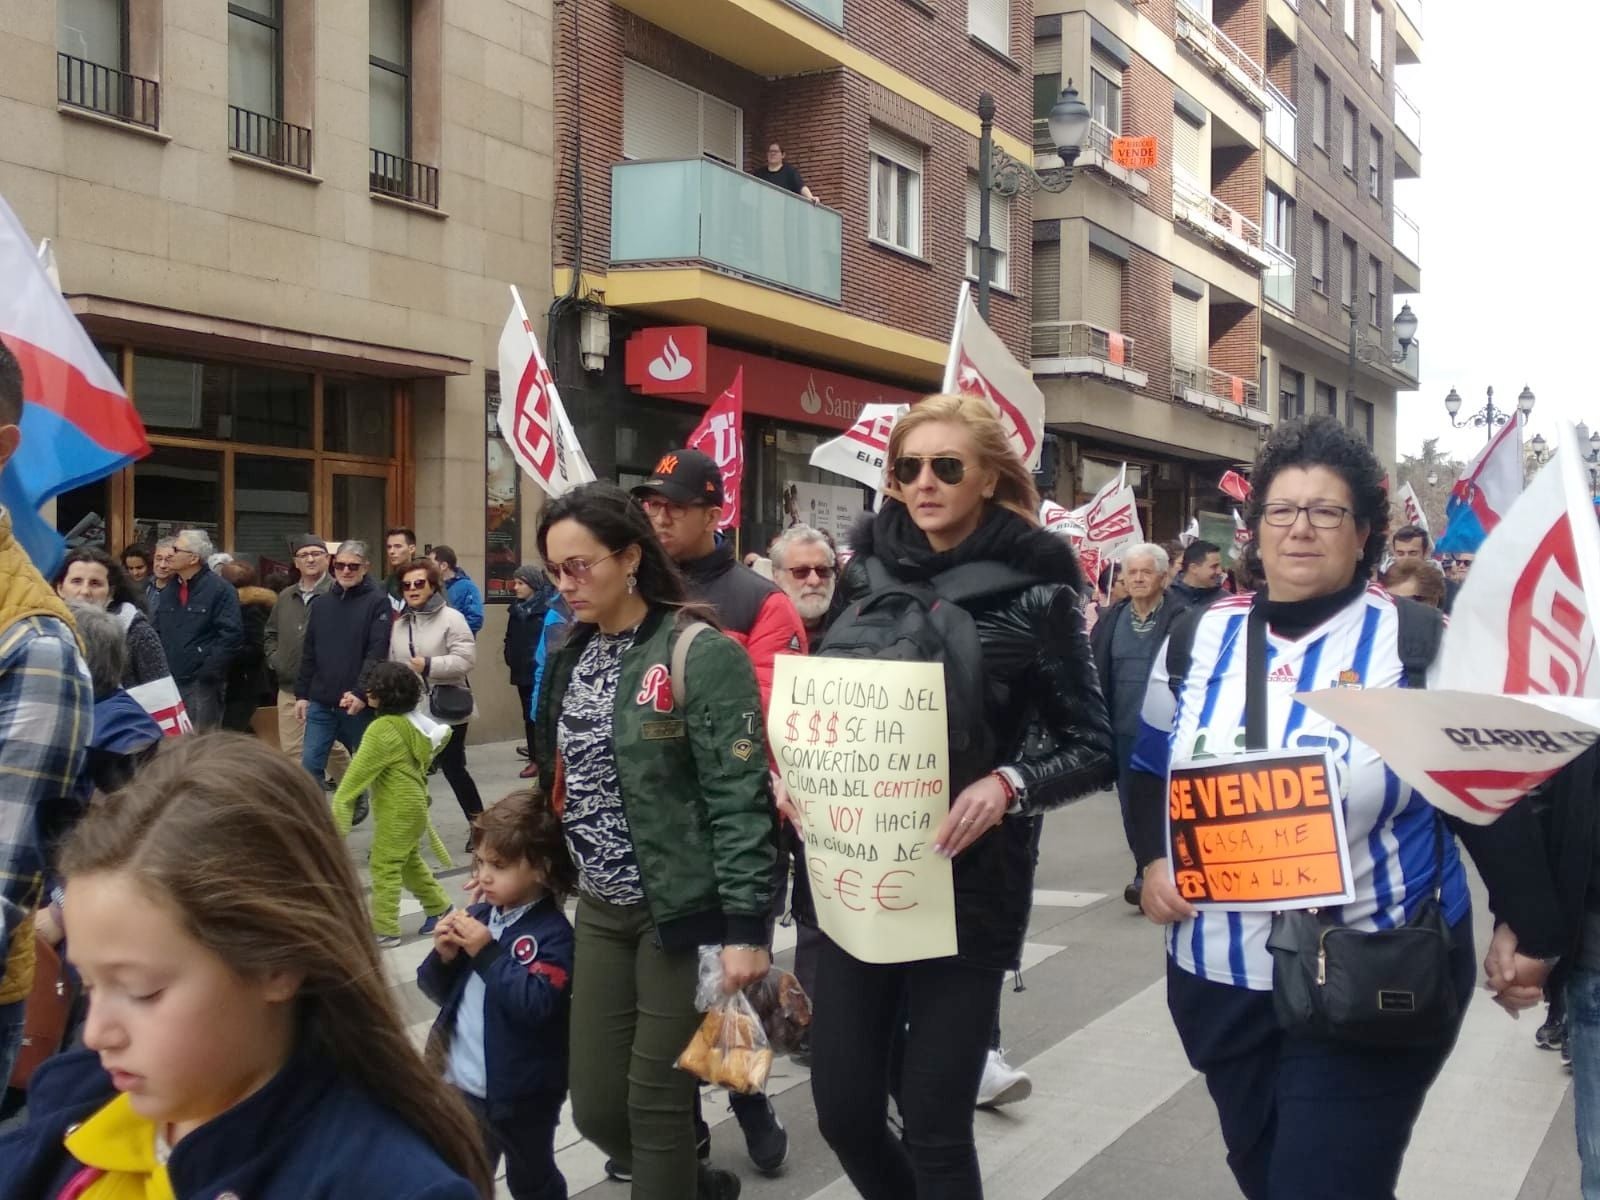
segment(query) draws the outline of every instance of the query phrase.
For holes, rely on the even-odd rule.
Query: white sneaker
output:
[[[1031,1095],[1032,1085],[1030,1076],[1024,1071],[1009,1066],[1004,1059],[1003,1050],[990,1050],[986,1061],[977,1100],[977,1107],[996,1107],[1025,1100]]]

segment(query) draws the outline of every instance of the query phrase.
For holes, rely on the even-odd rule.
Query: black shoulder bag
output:
[[[470,720],[474,709],[474,699],[469,687],[455,684],[431,684],[424,680],[424,687],[428,697],[430,714],[437,720],[453,727]],[[417,657],[414,636],[414,621],[408,628],[408,643],[412,658]]]
[[[1413,1046],[1442,1042],[1453,1035],[1460,1013],[1450,965],[1451,935],[1439,900],[1445,866],[1443,821],[1433,813],[1435,886],[1406,924],[1395,929],[1367,932],[1346,927],[1315,909],[1276,912],[1267,943],[1273,957],[1273,998],[1278,1022],[1285,1030],[1372,1047]],[[1266,749],[1266,620],[1260,605],[1252,608],[1247,629],[1246,745],[1250,749]]]

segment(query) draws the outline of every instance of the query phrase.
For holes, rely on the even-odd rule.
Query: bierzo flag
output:
[[[956,319],[951,339],[942,391],[987,398],[996,408],[1012,444],[1030,471],[1039,466],[1045,414],[1045,401],[1029,370],[1021,366],[979,313],[971,297],[970,284],[963,281],[958,299]]]
[[[843,434],[819,445],[812,453],[809,461],[812,466],[839,474],[881,491],[886,483],[886,459],[890,433],[899,417],[909,410],[909,405],[865,404],[854,425]]]
[[[498,358],[502,396],[497,416],[498,427],[520,466],[553,498],[583,483],[594,481],[596,477],[574,433],[557,388],[544,359],[516,286],[510,288],[512,305],[499,341]]]
[[[0,198],[0,339],[18,360],[22,374],[21,448],[0,474],[0,501],[10,513],[14,535],[44,576],[52,576],[66,548],[62,537],[38,513],[40,507],[61,493],[105,477],[147,455],[149,447],[141,421],[118,380],[68,306],[11,208]]]
[[[705,416],[687,440],[686,446],[704,453],[716,463],[722,475],[725,500],[718,529],[737,528],[740,522],[742,480],[744,471],[743,404],[742,366],[728,387],[708,409]]]
[[[1600,529],[1593,516],[1586,468],[1575,429],[1568,424],[1557,434],[1555,455],[1484,540],[1478,552],[1485,565],[1472,572],[1461,589],[1425,691],[1331,689],[1301,697],[1304,703],[1376,748],[1392,769],[1442,811],[1480,825],[1489,823],[1600,738],[1600,657],[1587,596],[1600,595]]]
[[[1522,418],[1518,416],[1509,421],[1472,460],[1453,487],[1446,509],[1446,529],[1438,540],[1436,549],[1443,553],[1476,552],[1486,537],[1502,519],[1523,489]]]

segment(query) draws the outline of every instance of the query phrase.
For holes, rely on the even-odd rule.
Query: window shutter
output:
[[[702,95],[703,133],[703,152],[736,168],[741,167],[741,112],[739,108],[709,95]]]
[[[1061,300],[1061,242],[1040,242],[1033,245],[1033,259],[1032,318],[1036,323],[1060,320]],[[1050,339],[1054,341],[1054,333],[1050,331]]]
[[[1116,332],[1121,331],[1121,300],[1123,265],[1121,260],[1099,249],[1091,248],[1088,257],[1086,300],[1086,317],[1088,321],[1104,329]]]
[[[871,125],[869,129],[869,151],[872,155],[884,157],[920,173],[922,169],[923,150],[920,146],[877,125]]]
[[[1182,170],[1197,183],[1206,184],[1201,169],[1200,131],[1181,115],[1173,114],[1173,166]]]
[[[1174,291],[1171,297],[1172,351],[1175,359],[1188,364],[1203,364],[1206,358],[1199,350],[1200,335],[1199,318],[1199,302]]]
[[[984,41],[992,48],[1009,56],[1009,0],[968,0],[968,32]]]
[[[1061,38],[1045,38],[1035,42],[1033,67],[1036,76],[1043,75],[1060,76],[1063,70]]]
[[[624,67],[623,155],[630,159],[693,159],[700,157],[700,95],[696,90],[627,60]]]

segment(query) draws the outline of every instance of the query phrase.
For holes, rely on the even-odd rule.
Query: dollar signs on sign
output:
[[[809,734],[809,744],[816,744],[820,738],[821,714],[818,712],[813,714],[808,724]]]
[[[839,719],[836,713],[830,717],[826,727],[827,733],[826,744],[830,746],[834,745],[838,740],[838,729]]]
[[[799,713],[791,713],[787,719],[785,739],[790,742],[794,742],[798,740],[800,735],[797,726]]]

